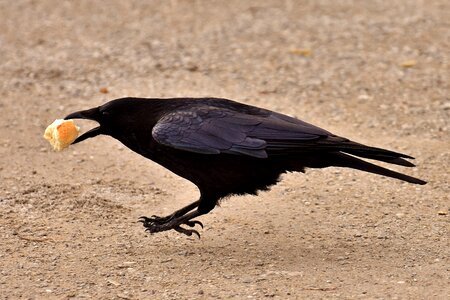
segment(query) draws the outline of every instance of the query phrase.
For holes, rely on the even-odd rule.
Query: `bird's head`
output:
[[[152,117],[152,107],[149,107],[153,102],[146,99],[128,98],[123,98],[110,101],[100,106],[85,110],[74,112],[68,115],[64,118],[65,120],[72,119],[83,119],[95,121],[100,125],[93,128],[78,137],[72,144],[78,143],[85,140],[102,134],[111,136],[120,140],[120,137],[130,133],[138,131],[151,130],[154,123],[151,121]]]

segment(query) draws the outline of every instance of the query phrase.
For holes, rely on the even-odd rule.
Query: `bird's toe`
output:
[[[200,239],[201,237],[198,231],[191,229],[187,229],[180,227],[182,226],[177,226],[173,228],[173,229],[178,232],[184,234],[188,236],[192,236],[194,234]]]
[[[198,225],[203,229],[204,227],[202,223],[202,222],[195,220],[189,221],[191,220],[184,222],[184,224],[190,227],[196,227],[194,226]]]

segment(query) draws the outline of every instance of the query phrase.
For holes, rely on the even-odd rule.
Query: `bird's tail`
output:
[[[379,175],[391,177],[411,183],[421,185],[426,184],[426,181],[384,168],[360,159],[342,152],[336,152],[332,153],[329,153],[329,162],[331,166],[342,167],[347,167],[356,169],[367,172],[374,173]],[[366,158],[373,159],[395,164],[407,166],[414,166],[413,164],[401,158],[397,157],[388,156],[384,154],[376,154],[376,152],[372,153],[353,151],[352,150],[351,154],[359,156]]]

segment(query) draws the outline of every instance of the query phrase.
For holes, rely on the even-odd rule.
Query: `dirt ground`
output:
[[[450,292],[449,232],[450,224],[450,6],[448,1],[58,1],[4,1],[0,1],[0,227],[0,299],[251,299],[271,298],[286,299],[354,298],[375,299],[448,299]],[[89,108],[123,96],[162,97],[191,96],[225,97],[293,115],[356,141],[403,152],[416,157],[417,169],[393,168],[430,181],[423,187],[356,171],[341,169],[310,170],[305,174],[286,174],[278,185],[257,197],[232,197],[201,220],[205,225],[200,240],[169,232],[149,236],[136,221],[140,215],[166,215],[199,197],[194,185],[134,153],[109,137],[97,137],[56,154],[41,136],[47,124],[74,111]],[[94,124],[80,121],[83,131]]]

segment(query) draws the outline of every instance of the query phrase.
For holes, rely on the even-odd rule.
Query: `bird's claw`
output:
[[[150,217],[141,216],[138,220],[138,222],[141,222],[145,228],[145,231],[151,233],[151,234],[164,231],[170,230],[172,229],[180,233],[184,234],[188,236],[192,236],[193,234],[200,238],[200,235],[198,231],[193,229],[187,229],[179,226],[183,224],[192,227],[199,225],[203,228],[203,224],[199,221],[195,220],[189,220],[179,223],[176,218],[171,217],[173,216],[165,217],[159,217],[154,215]]]

